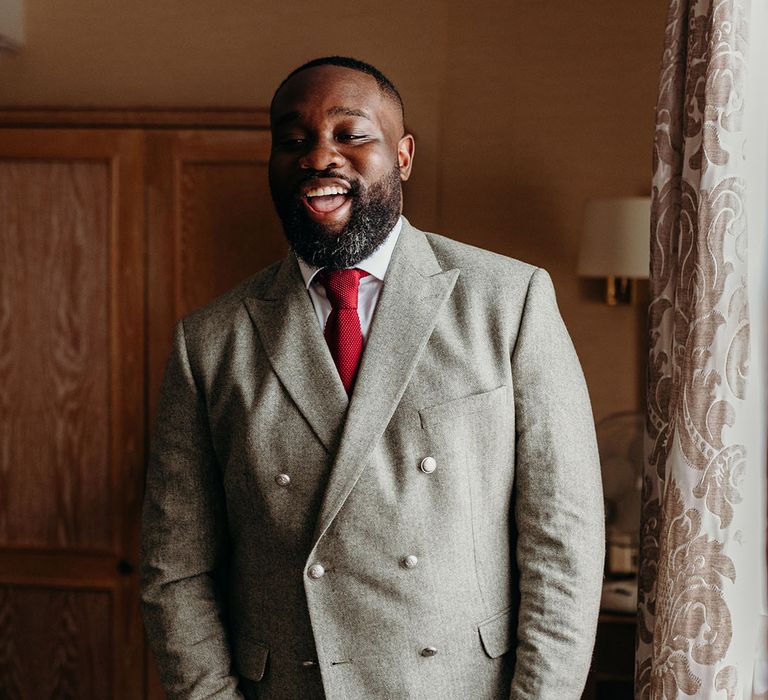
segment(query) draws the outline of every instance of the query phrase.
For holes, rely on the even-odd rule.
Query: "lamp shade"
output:
[[[630,197],[628,198],[596,199],[588,201],[585,208],[583,234],[579,253],[578,274],[585,277],[596,277],[649,278],[650,220],[651,197]]]

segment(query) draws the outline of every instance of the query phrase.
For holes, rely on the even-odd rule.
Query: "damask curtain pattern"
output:
[[[752,493],[754,471],[764,467],[764,456],[751,452],[750,383],[750,316],[748,268],[747,202],[750,195],[745,166],[747,144],[744,113],[747,80],[749,0],[672,0],[668,14],[657,111],[651,226],[651,289],[645,471],[643,495],[635,697],[644,699],[701,698],[752,698],[763,561],[756,529],[766,519]]]

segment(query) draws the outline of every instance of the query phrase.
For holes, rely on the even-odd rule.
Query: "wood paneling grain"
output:
[[[173,325],[184,314],[205,303],[285,254],[287,246],[269,194],[267,171],[270,137],[267,131],[186,131],[149,132],[147,142],[147,213],[149,273],[148,281],[149,377],[148,391],[150,423],[154,414],[153,408],[169,349]]]
[[[263,113],[235,115],[239,129],[225,129],[233,115],[185,114],[189,126],[201,115],[211,119],[212,130],[171,129],[178,113],[106,114],[112,129],[43,128],[44,124],[81,125],[106,116],[87,112],[67,114],[43,111],[20,116],[38,128],[9,128],[0,117],[0,698],[160,698],[164,696],[145,650],[139,613],[137,572],[139,519],[143,484],[147,416],[153,406],[175,319],[282,256],[287,248],[271,204],[267,181],[269,138]],[[138,129],[117,128],[135,116]]]
[[[0,347],[0,425],[2,448],[0,455],[0,492],[3,496],[0,541],[3,546],[61,546],[108,549],[111,543],[111,497],[108,465],[109,409],[108,267],[110,170],[108,163],[87,161],[47,162],[0,160],[0,290],[3,341]]]
[[[138,605],[138,537],[145,450],[145,337],[144,136],[138,130],[0,129],[0,581],[5,592],[0,612],[0,698],[15,692],[24,698],[101,698],[138,700],[144,693],[144,645]]]
[[[18,637],[16,630],[18,623],[17,613],[7,589],[0,586],[0,696],[9,700],[20,700],[24,699],[23,688],[24,669],[18,646]]]
[[[111,596],[109,592],[52,590],[33,588],[0,586],[0,697],[16,700],[48,700],[52,698],[67,700],[101,700],[114,697],[111,676],[111,647],[110,643],[112,610]]]
[[[274,215],[267,182],[266,164],[258,163],[195,162],[181,163],[180,203],[180,288],[179,311],[186,313],[204,304],[262,268],[285,255],[287,246],[278,221]]]

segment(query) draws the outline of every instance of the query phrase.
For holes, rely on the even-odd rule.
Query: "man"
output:
[[[401,185],[410,175],[415,140],[404,132],[401,96],[379,70],[352,59],[329,57],[301,66],[276,90],[271,109],[273,143],[269,169],[272,194],[293,253],[179,323],[163,386],[144,514],[142,597],[147,628],[169,698],[309,698],[356,699],[579,698],[593,646],[603,562],[602,497],[590,407],[578,361],[558,313],[549,276],[540,269],[420,231],[401,218]]]

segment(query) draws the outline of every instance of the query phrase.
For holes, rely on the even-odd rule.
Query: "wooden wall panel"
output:
[[[285,255],[287,246],[273,211],[267,183],[266,165],[259,163],[193,162],[181,164],[180,207],[181,211],[180,232],[180,306],[182,311],[189,311],[202,305],[267,264]]]
[[[110,593],[102,591],[67,591],[8,586],[0,586],[0,697],[6,700],[103,700],[112,697],[111,661],[112,605]]]
[[[0,697],[140,699],[144,691],[144,647],[138,605],[138,531],[144,464],[145,424],[145,265],[143,157],[143,133],[134,130],[0,129],[0,587]]]
[[[270,139],[267,130],[186,131],[150,132],[147,144],[149,280],[149,403],[151,416],[164,365],[169,351],[172,328],[178,319],[284,255],[287,247],[279,220],[274,212],[269,191],[267,169]]]
[[[262,112],[254,123],[213,121],[215,130],[186,128],[206,121],[205,114],[173,115],[139,114],[138,128],[129,128],[133,113],[109,115],[113,128],[101,129],[103,114],[92,125],[83,115],[51,114],[27,129],[16,115],[0,117],[0,699],[107,698],[118,700],[164,697],[144,644],[138,604],[137,558],[147,419],[151,415],[175,320],[283,255],[288,250],[271,203],[267,180],[269,137]],[[51,129],[59,117],[71,128]]]
[[[2,546],[31,547],[64,546],[86,549],[109,549],[112,540],[111,523],[112,498],[108,465],[109,410],[108,265],[108,232],[110,209],[110,167],[105,161],[40,162],[4,159],[0,164],[0,286],[2,341],[0,345],[0,427],[3,449],[0,455],[0,540]]]

